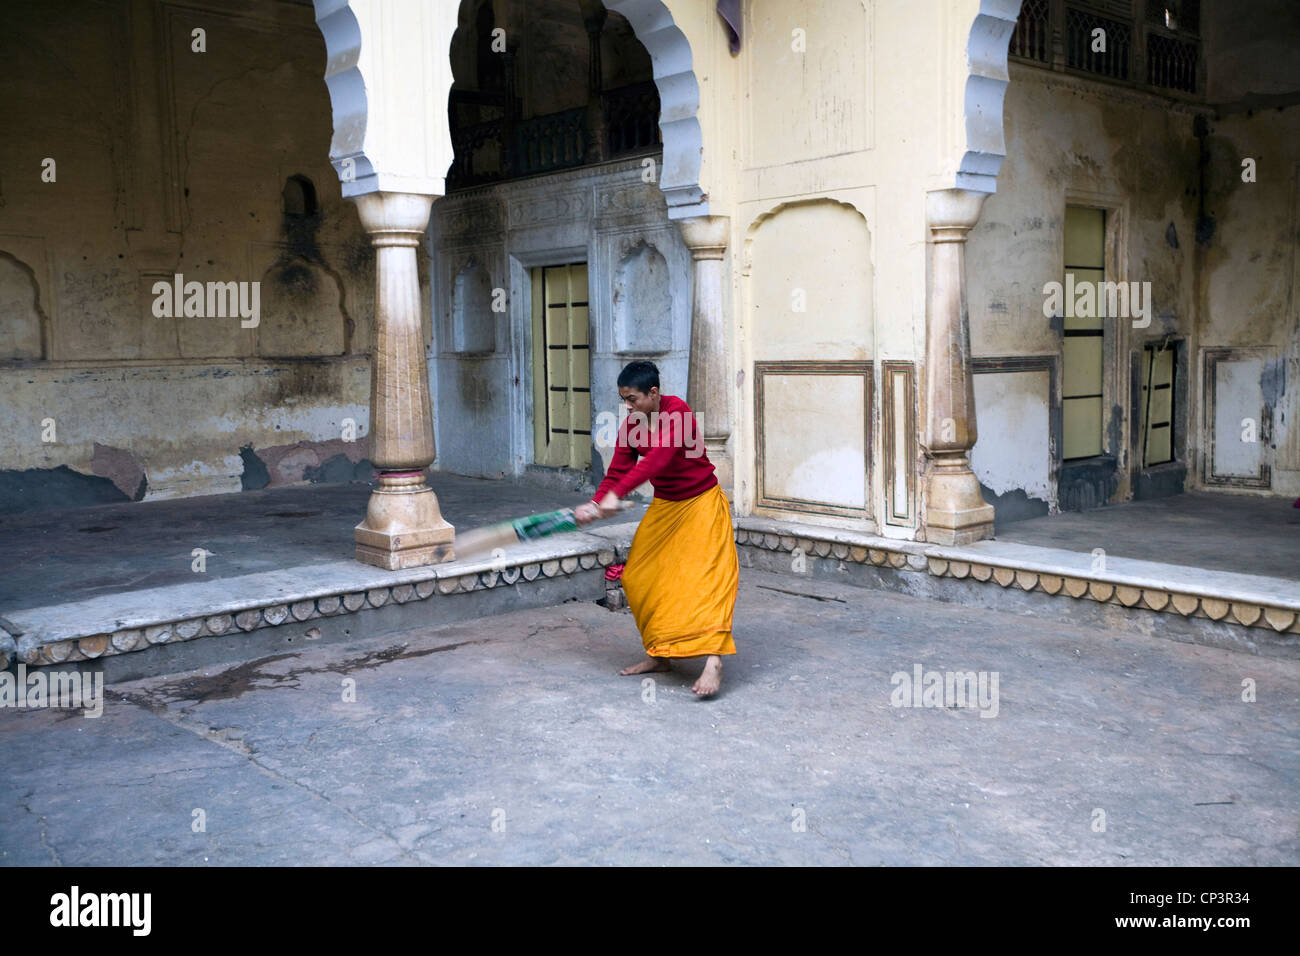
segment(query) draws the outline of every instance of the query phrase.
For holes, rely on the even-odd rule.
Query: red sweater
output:
[[[633,412],[620,426],[615,452],[605,477],[592,500],[597,503],[611,490],[621,499],[648,480],[652,483],[656,498],[679,500],[692,498],[717,485],[714,467],[706,456],[702,431],[693,413],[685,401],[673,395],[661,395],[659,412],[651,415],[648,420]]]

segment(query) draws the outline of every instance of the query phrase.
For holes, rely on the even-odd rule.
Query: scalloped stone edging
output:
[[[1293,609],[1191,594],[1165,588],[1138,586],[1047,572],[1034,571],[991,563],[979,563],[919,554],[912,550],[857,546],[802,536],[779,535],[771,532],[740,528],[735,533],[736,544],[773,551],[797,552],[804,557],[832,557],[839,561],[928,574],[932,576],[991,583],[1007,590],[1040,591],[1044,594],[1188,617],[1197,617],[1280,633],[1300,633],[1300,613]]]
[[[575,556],[526,562],[504,568],[384,586],[360,592],[348,591],[285,603],[265,604],[228,613],[194,617],[93,635],[41,643],[21,652],[12,638],[0,634],[0,670],[15,657],[32,666],[78,662],[145,650],[152,646],[184,642],[209,636],[245,633],[286,624],[305,623],[316,618],[351,614],[364,610],[428,600],[436,595],[448,595],[498,588],[572,575],[581,571],[603,568],[615,561],[615,550],[603,547],[597,551]]]

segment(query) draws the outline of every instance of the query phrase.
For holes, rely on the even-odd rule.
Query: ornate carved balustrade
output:
[[[449,191],[580,166],[587,162],[587,109],[579,108],[510,123],[504,116],[465,126],[457,126],[460,103],[484,106],[471,92],[453,92],[452,131],[455,159],[447,177]],[[659,95],[653,82],[645,82],[601,93],[602,108],[607,129],[608,145],[606,160],[660,148]]]
[[[605,113],[610,154],[616,156],[657,147],[661,142],[658,124],[659,106],[658,90],[652,81],[625,87],[604,94]]]

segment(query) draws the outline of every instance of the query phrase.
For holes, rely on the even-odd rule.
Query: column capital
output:
[[[966,233],[978,222],[987,193],[959,189],[946,189],[926,192],[926,222],[931,234],[931,241],[938,242],[964,241]]]
[[[380,191],[351,197],[357,208],[362,227],[366,230],[375,246],[396,245],[416,246],[427,227],[433,200],[437,198],[431,195]]]
[[[729,237],[730,217],[722,216],[698,216],[676,220],[681,230],[684,241],[694,259],[724,259]]]

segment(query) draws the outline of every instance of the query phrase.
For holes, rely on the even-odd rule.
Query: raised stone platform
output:
[[[387,571],[353,561],[352,529],[366,509],[367,484],[306,487],[7,516],[0,520],[0,669],[19,661],[30,666],[94,667],[113,681],[259,656],[307,641],[329,641],[578,600],[597,601],[605,597],[604,567],[613,561],[616,543],[632,535],[639,508],[615,525],[593,524],[588,533],[570,534],[510,548],[496,558],[486,555],[402,571]],[[461,530],[585,500],[587,495],[538,486],[435,474],[430,481]],[[208,552],[202,573],[194,570],[193,548]]]
[[[332,641],[575,601],[622,604],[618,585],[605,582],[605,567],[625,561],[641,509],[619,521],[485,555],[400,572],[373,568],[352,560],[350,531],[369,491],[364,485],[249,493],[152,505],[114,505],[0,523],[0,668],[15,664],[101,668],[109,682],[256,657],[309,641]],[[735,521],[741,566],[785,573],[798,594],[801,578],[827,579],[931,599],[1118,627],[1145,635],[1281,657],[1300,657],[1300,580],[1118,556],[1112,537],[1084,534],[1070,540],[1105,540],[1112,550],[1100,561],[1093,553],[996,539],[963,546],[930,545],[799,523],[744,516]],[[462,528],[580,500],[586,496],[505,483],[435,475],[435,486]],[[191,572],[188,549],[196,543],[214,552],[204,575]],[[1276,547],[1271,566],[1289,568]],[[113,544],[103,551],[84,543]]]
[[[4,626],[17,632],[11,652],[26,665],[63,665],[94,662],[110,681],[271,653],[282,645],[384,632],[578,600],[597,602],[606,596],[604,568],[615,561],[615,545],[629,542],[634,525],[626,523],[603,529],[604,534],[571,534],[511,548],[493,558],[480,557],[401,571],[387,571],[348,561],[103,596],[15,612]],[[203,638],[201,650],[179,647]]]
[[[1237,573],[1113,556],[1099,562],[1093,554],[993,540],[961,546],[932,545],[754,517],[742,517],[736,522],[742,565],[798,575],[839,578],[853,584],[986,607],[1068,617],[1160,636],[1274,656],[1300,657],[1300,582],[1289,579]]]

